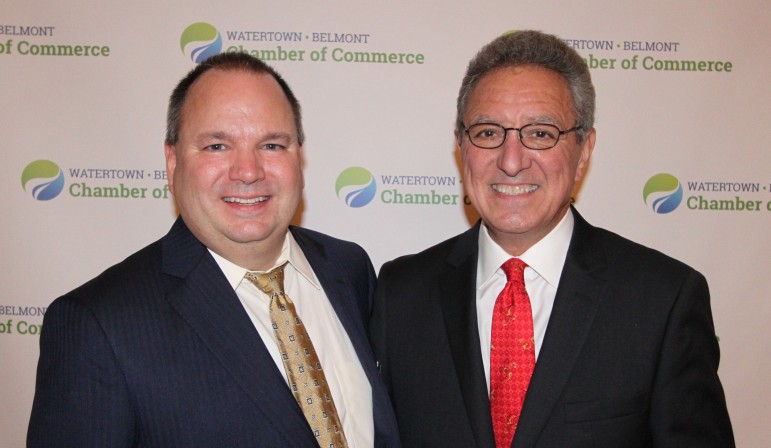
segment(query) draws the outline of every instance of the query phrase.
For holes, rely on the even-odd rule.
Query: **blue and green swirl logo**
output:
[[[375,196],[377,187],[374,176],[367,169],[360,167],[349,167],[341,172],[336,181],[335,185],[337,197],[344,200],[345,204],[353,208],[363,207],[371,202]]]
[[[675,210],[681,203],[683,196],[683,188],[679,180],[675,177],[666,173],[660,173],[651,177],[646,183],[643,190],[643,197],[646,204],[655,212],[659,214],[666,214]]]
[[[25,191],[31,193],[34,198],[40,201],[45,201],[50,200],[58,196],[62,191],[64,187],[64,174],[57,164],[48,160],[36,160],[27,165],[22,173],[21,180],[22,186]]]
[[[197,22],[187,27],[183,32],[180,39],[180,46],[183,53],[189,56],[192,61],[198,64],[212,56],[219,54],[222,48],[222,38],[216,27],[204,22]]]

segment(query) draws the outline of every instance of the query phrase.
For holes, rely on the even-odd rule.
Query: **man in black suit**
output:
[[[368,341],[367,328],[375,285],[374,270],[366,253],[359,246],[289,224],[300,203],[303,188],[302,157],[303,136],[299,103],[284,80],[271,67],[243,53],[223,53],[197,66],[178,85],[170,98],[165,151],[169,184],[181,214],[167,235],[82,286],[56,300],[47,310],[43,326],[36,390],[28,436],[29,447],[220,447],[394,447],[399,446],[395,420]],[[283,274],[286,296],[259,283],[260,274],[284,266]],[[286,325],[292,335],[281,336],[276,328]],[[275,317],[294,308],[298,317]],[[278,270],[265,277],[278,278]]]
[[[396,411],[403,447],[730,447],[735,445],[722,387],[717,374],[719,355],[705,277],[683,263],[587,223],[570,204],[573,191],[585,174],[595,141],[594,90],[586,63],[557,37],[526,30],[499,37],[482,49],[470,63],[458,97],[456,136],[463,163],[464,187],[482,221],[466,232],[415,255],[403,257],[382,265],[371,328],[375,351]]]

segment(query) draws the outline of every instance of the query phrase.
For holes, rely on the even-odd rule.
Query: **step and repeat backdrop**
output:
[[[9,0],[0,9],[0,190],[3,259],[0,279],[0,447],[23,447],[32,399],[42,318],[51,301],[164,234],[177,215],[167,187],[163,150],[166,103],[173,86],[200,59],[217,52],[246,51],[270,62],[287,79],[302,103],[307,137],[305,152],[306,189],[298,224],[360,243],[370,254],[376,269],[387,260],[428,247],[469,227],[477,218],[464,196],[453,132],[456,95],[467,63],[480,47],[498,35],[516,29],[536,29],[559,35],[588,61],[597,90],[597,142],[589,174],[576,198],[576,206],[589,221],[685,261],[707,275],[722,354],[720,370],[739,447],[765,446],[770,437],[771,317],[771,147],[770,140],[771,8],[762,0],[732,2],[603,0],[571,2],[547,1],[373,1],[207,2],[93,1],[56,2]]]

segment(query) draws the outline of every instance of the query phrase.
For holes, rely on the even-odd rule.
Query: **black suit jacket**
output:
[[[84,285],[56,300],[46,311],[40,342],[41,349],[35,396],[28,434],[28,447],[317,447],[317,442],[283,378],[239,300],[212,256],[179,218],[167,235]],[[374,271],[367,255],[359,246],[300,228],[291,229],[350,338],[372,386],[376,447],[399,446],[395,420],[366,335],[375,284]]]
[[[574,211],[575,227],[544,340],[524,404],[513,447],[732,447],[734,442],[722,387],[717,376],[719,353],[710,309],[708,287],[703,276],[684,264],[604,230],[592,227]],[[475,295],[479,223],[469,231],[420,253],[388,262],[381,268],[371,329],[375,350],[393,402],[404,447],[495,447],[484,371],[476,318]]]

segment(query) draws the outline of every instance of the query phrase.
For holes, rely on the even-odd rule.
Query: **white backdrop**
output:
[[[244,1],[135,2],[6,0],[0,18],[0,147],[6,160],[0,165],[3,262],[0,281],[0,447],[23,447],[33,393],[39,328],[45,307],[54,299],[164,234],[175,217],[174,205],[165,193],[163,145],[166,99],[177,81],[195,65],[190,54],[208,30],[219,36],[222,52],[234,46],[249,51],[303,51],[303,60],[270,61],[291,84],[303,106],[306,131],[306,187],[300,224],[362,244],[377,267],[391,258],[423,249],[467,228],[475,215],[465,207],[452,132],[456,94],[467,62],[482,45],[507,30],[533,28],[560,35],[597,66],[592,71],[598,93],[597,142],[590,171],[576,204],[588,220],[676,257],[704,272],[710,283],[714,316],[722,352],[721,373],[739,446],[762,447],[771,436],[768,379],[771,375],[769,339],[771,219],[771,155],[766,121],[771,117],[771,94],[766,84],[771,68],[771,10],[763,0],[732,2],[599,0],[591,2],[458,1],[384,2],[340,0],[257,3]],[[421,64],[345,62],[356,53],[405,53]],[[359,191],[362,203],[375,188],[371,200],[359,208],[347,205],[344,194]],[[654,199],[672,196],[673,211],[654,210]],[[143,197],[102,197],[112,192],[132,194]],[[698,70],[665,70],[692,64]]]

